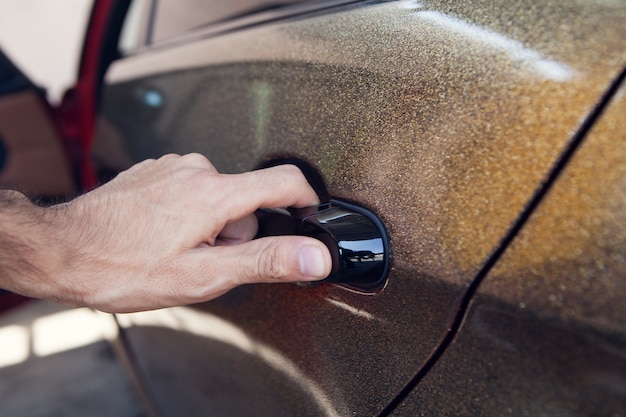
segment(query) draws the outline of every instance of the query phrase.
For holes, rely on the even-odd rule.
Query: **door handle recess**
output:
[[[341,200],[331,199],[328,203],[302,209],[278,210],[258,210],[256,214],[259,225],[258,237],[284,235],[300,235],[313,237],[323,242],[328,248],[332,257],[332,269],[330,275],[322,281],[339,284],[359,291],[372,292],[384,287],[390,268],[390,254],[389,239],[382,221],[369,210]]]

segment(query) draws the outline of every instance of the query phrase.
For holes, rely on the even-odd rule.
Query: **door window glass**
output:
[[[154,2],[153,0],[133,0],[129,8],[121,30],[119,44],[119,49],[122,55],[126,55],[147,43],[147,32],[150,10]]]

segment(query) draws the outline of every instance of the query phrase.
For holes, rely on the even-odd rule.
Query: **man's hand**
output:
[[[33,206],[15,193],[9,210],[0,210],[0,239],[15,243],[17,264],[12,265],[4,244],[0,256],[0,286],[22,294],[77,305],[86,305],[108,312],[127,312],[200,302],[217,297],[239,285],[248,283],[305,281],[318,280],[330,274],[331,260],[327,247],[315,239],[298,236],[281,236],[252,240],[258,230],[254,213],[257,208],[301,207],[319,204],[318,198],[297,167],[287,165],[235,175],[219,174],[206,158],[197,153],[183,156],[167,155],[157,160],[148,160],[136,165],[101,187],[70,202],[45,209]],[[8,207],[5,197],[3,207]]]

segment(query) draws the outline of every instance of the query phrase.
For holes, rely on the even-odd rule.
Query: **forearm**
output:
[[[51,283],[48,277],[49,271],[53,269],[58,260],[56,254],[58,249],[53,240],[52,227],[49,222],[48,210],[34,205],[22,194],[14,191],[0,190],[0,287],[23,295],[35,297],[44,297],[51,293]]]

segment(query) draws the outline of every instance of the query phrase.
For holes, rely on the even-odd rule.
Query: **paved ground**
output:
[[[142,413],[129,385],[128,380],[105,338],[114,329],[109,317],[88,309],[69,309],[45,302],[34,302],[0,317],[0,416],[15,417],[140,417]]]

